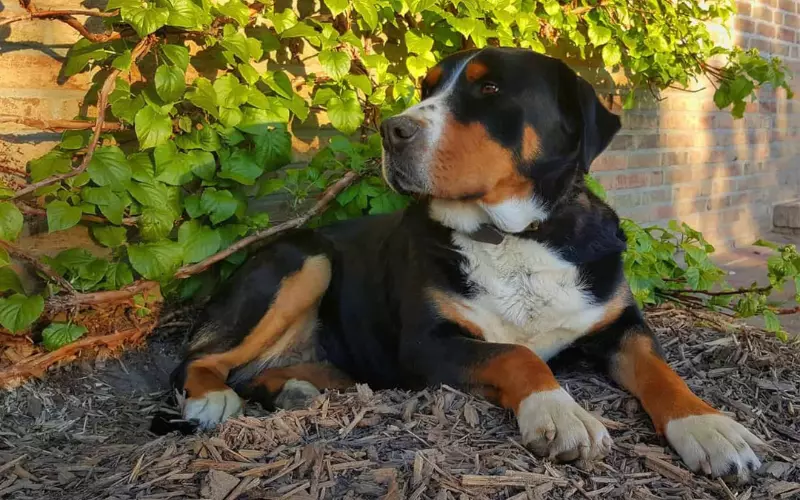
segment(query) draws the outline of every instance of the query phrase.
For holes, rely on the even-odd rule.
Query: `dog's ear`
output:
[[[588,172],[592,162],[604,151],[621,127],[621,123],[619,117],[611,112],[602,104],[592,86],[582,78],[576,75],[577,83],[576,87],[577,97],[582,117],[582,131],[579,155],[584,172]]]

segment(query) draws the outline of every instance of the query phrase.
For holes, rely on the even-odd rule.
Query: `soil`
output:
[[[154,436],[149,430],[151,416],[165,407],[169,373],[176,364],[189,321],[174,321],[157,329],[144,349],[126,352],[120,359],[76,363],[51,371],[48,376],[0,395],[0,498],[25,499],[307,498],[518,499],[555,498],[727,499],[800,498],[800,343],[783,343],[747,325],[726,334],[730,326],[708,316],[700,319],[680,310],[662,309],[648,315],[665,347],[668,360],[698,394],[745,425],[765,440],[770,448],[760,453],[764,465],[748,484],[728,484],[691,473],[654,430],[635,399],[592,370],[561,373],[558,379],[577,400],[603,419],[616,443],[609,457],[591,464],[559,464],[536,458],[521,446],[513,417],[508,412],[447,387],[418,392],[378,391],[361,386],[343,394],[327,392],[310,409],[269,413],[249,404],[244,415],[207,434]]]

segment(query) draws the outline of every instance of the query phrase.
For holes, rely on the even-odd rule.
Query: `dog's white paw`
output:
[[[524,444],[539,456],[546,456],[563,461],[569,461],[577,459],[588,460],[604,456],[610,451],[612,440],[607,430],[603,424],[579,405],[574,400],[565,390],[560,388],[555,390],[532,393],[521,402],[517,417]]]
[[[670,444],[678,453],[687,466],[694,471],[701,471],[714,477],[737,477],[739,481],[745,481],[749,478],[750,472],[758,469],[762,465],[750,446],[764,446],[762,441],[739,423],[721,414],[706,414],[686,417],[672,420],[666,425],[665,435]]]
[[[203,397],[187,399],[183,408],[183,418],[187,420],[193,420],[198,422],[199,426],[203,429],[211,429],[228,418],[238,415],[242,413],[242,402],[239,396],[231,389],[224,389],[226,390],[207,392]]]

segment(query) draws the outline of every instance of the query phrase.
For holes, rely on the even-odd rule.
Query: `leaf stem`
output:
[[[71,294],[77,293],[73,286],[50,266],[41,261],[23,249],[7,241],[0,240],[0,248],[4,249],[11,255],[26,262],[43,274],[51,281],[57,284]]]

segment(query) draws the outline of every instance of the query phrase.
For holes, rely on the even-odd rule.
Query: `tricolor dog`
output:
[[[547,364],[557,356],[583,357],[597,362],[611,378],[638,398],[659,433],[663,434],[690,468],[716,476],[737,475],[743,479],[761,464],[751,447],[762,443],[756,436],[697,397],[663,359],[657,341],[632,298],[621,264],[626,241],[615,212],[586,188],[583,177],[620,127],[620,120],[601,104],[591,86],[558,60],[521,49],[490,48],[451,55],[424,77],[421,102],[382,123],[383,175],[394,190],[412,195],[416,202],[402,212],[347,221],[315,230],[299,230],[280,237],[250,257],[206,310],[202,325],[193,335],[186,358],[174,375],[175,386],[187,394],[182,416],[207,429],[242,411],[242,397],[273,407],[297,407],[325,389],[342,389],[360,381],[374,388],[418,388],[448,383],[514,411],[524,443],[537,454],[563,460],[601,458],[613,443],[605,426],[562,389]]]

